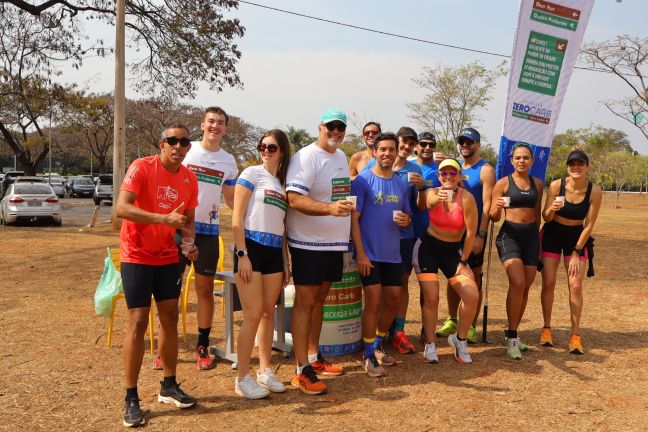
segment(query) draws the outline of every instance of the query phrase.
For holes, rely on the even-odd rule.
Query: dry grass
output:
[[[148,430],[198,431],[203,430],[398,430],[402,427],[417,430],[610,430],[646,430],[648,398],[643,390],[648,379],[648,340],[647,336],[648,276],[645,254],[648,249],[648,203],[638,196],[624,196],[616,209],[613,197],[606,196],[595,232],[597,277],[586,280],[585,308],[582,323],[586,356],[572,356],[565,352],[569,334],[568,304],[564,275],[559,278],[553,317],[558,348],[532,347],[521,362],[508,361],[500,344],[506,317],[504,307],[506,285],[500,265],[493,250],[489,335],[494,344],[472,347],[474,365],[462,366],[453,360],[446,341],[440,341],[440,364],[424,364],[421,355],[395,355],[401,364],[389,370],[387,379],[368,379],[361,369],[360,355],[340,359],[347,368],[347,375],[329,380],[330,394],[319,397],[305,397],[295,390],[260,401],[246,401],[233,393],[234,372],[223,362],[215,371],[201,372],[195,369],[192,349],[195,339],[195,296],[191,298],[188,342],[181,345],[178,375],[184,389],[201,400],[198,408],[186,412],[155,402],[161,373],[149,369],[153,358],[147,352],[140,380],[140,396],[149,421]],[[93,293],[100,274],[105,246],[118,244],[117,234],[104,225],[93,229],[63,228],[1,228],[0,297],[0,366],[4,372],[0,384],[0,430],[120,430],[123,393],[121,346],[126,325],[124,303],[118,306],[113,348],[105,347],[106,321],[94,315]],[[521,334],[523,340],[535,345],[542,323],[539,301],[540,278],[533,287]],[[417,291],[414,287],[407,327],[408,334],[417,335],[420,328]],[[284,360],[277,353],[278,374],[285,382],[291,377],[293,359]],[[222,330],[222,320],[216,313],[215,336]],[[445,316],[445,301],[441,301],[440,316]]]

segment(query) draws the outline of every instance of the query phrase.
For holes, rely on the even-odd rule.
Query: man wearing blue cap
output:
[[[477,311],[468,332],[468,343],[477,343],[476,324],[482,300],[482,270],[489,219],[488,214],[491,202],[491,196],[495,181],[495,170],[485,159],[481,158],[479,151],[481,146],[479,133],[476,129],[468,127],[463,129],[457,139],[457,147],[463,158],[462,169],[462,179],[464,187],[474,196],[477,205],[478,217],[478,230],[473,245],[473,250],[468,260],[469,265],[473,272],[479,292],[479,301],[477,305]],[[460,301],[458,294],[449,286],[447,292],[447,298],[449,317],[436,334],[441,337],[446,337],[456,331],[458,308]]]
[[[330,108],[321,115],[317,141],[299,150],[292,158],[287,174],[286,189],[289,206],[286,223],[288,241],[291,257],[295,290],[295,299],[292,316],[292,327],[293,345],[298,365],[291,384],[307,394],[324,394],[327,390],[326,384],[319,380],[317,375],[339,376],[344,372],[342,367],[327,362],[319,351],[319,340],[322,324],[323,304],[332,283],[341,280],[343,267],[343,253],[349,249],[350,215],[355,205],[348,198],[350,191],[350,181],[346,155],[337,148],[344,139],[347,121],[346,115],[340,109]]]

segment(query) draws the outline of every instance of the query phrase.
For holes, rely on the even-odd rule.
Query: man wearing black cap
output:
[[[482,300],[482,267],[489,220],[488,213],[491,201],[491,195],[495,182],[495,170],[485,159],[481,158],[479,151],[481,145],[479,132],[473,128],[464,128],[457,139],[457,147],[463,158],[462,169],[463,186],[474,196],[477,205],[478,215],[478,230],[473,246],[473,250],[468,261],[474,275],[480,295],[476,314],[468,333],[468,343],[477,343],[476,330],[476,324]],[[446,336],[456,331],[458,307],[461,299],[452,288],[448,286],[447,293],[447,298],[449,317],[436,333],[440,337]]]

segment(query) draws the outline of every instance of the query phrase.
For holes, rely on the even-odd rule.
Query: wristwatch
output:
[[[460,264],[462,264],[468,266],[469,266],[468,261],[465,259],[460,259]]]
[[[583,256],[585,255],[584,250],[583,248],[574,247],[574,249],[573,249],[579,256]]]
[[[486,238],[487,234],[487,231],[479,230],[477,236],[478,234],[478,237],[482,238]]]
[[[245,249],[240,249],[242,250],[237,250],[236,255],[240,258],[248,254],[247,250]]]

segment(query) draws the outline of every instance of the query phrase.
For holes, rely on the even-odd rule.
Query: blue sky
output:
[[[394,130],[403,125],[417,126],[407,117],[406,102],[417,101],[422,95],[410,81],[419,75],[422,67],[436,63],[444,63],[456,66],[478,60],[491,68],[500,62],[501,58],[385,36],[294,16],[242,3],[230,15],[238,17],[247,30],[239,45],[243,55],[238,67],[245,89],[228,89],[219,94],[204,86],[192,103],[202,106],[218,105],[249,122],[264,128],[294,126],[306,129],[314,135],[320,113],[328,106],[336,106],[356,115],[357,121],[380,120],[386,129]],[[518,8],[518,0],[477,1],[447,0],[372,1],[362,0],[256,0],[257,3],[332,20],[433,41],[510,55]],[[599,101],[630,96],[630,91],[616,76],[577,70],[572,75],[557,128],[557,134],[569,128],[584,128],[596,123],[627,132],[634,148],[648,155],[648,142],[628,124],[612,116]],[[607,40],[624,33],[646,37],[645,17],[648,13],[648,4],[643,0],[597,0],[584,38],[585,42]],[[489,107],[481,113],[477,127],[488,142],[497,146],[501,132],[507,82],[505,77],[499,80]],[[93,91],[112,89],[112,58],[87,63],[80,81],[91,77]],[[131,90],[128,97],[138,97]]]

